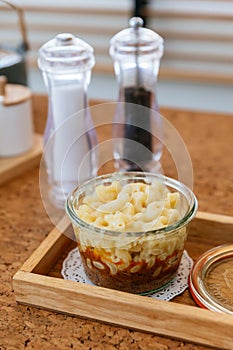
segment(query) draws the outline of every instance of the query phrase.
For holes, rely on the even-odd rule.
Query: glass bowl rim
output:
[[[194,217],[197,211],[198,205],[197,199],[195,195],[191,189],[181,182],[175,179],[166,176],[161,174],[156,174],[145,172],[115,172],[97,176],[84,182],[73,189],[69,194],[66,199],[65,208],[66,212],[72,223],[86,229],[94,231],[97,233],[101,233],[106,235],[115,236],[122,234],[129,236],[141,236],[147,234],[172,234],[175,230],[187,225]],[[110,230],[103,228],[97,227],[92,224],[88,223],[77,216],[74,210],[73,205],[71,202],[73,196],[83,192],[84,188],[90,186],[91,183],[102,180],[107,180],[111,178],[111,180],[119,180],[118,176],[133,178],[144,178],[151,177],[155,179],[163,179],[165,185],[177,190],[185,196],[186,200],[188,200],[188,196],[190,196],[191,200],[190,206],[186,213],[181,219],[170,225],[160,228],[154,230],[142,231],[116,231]]]

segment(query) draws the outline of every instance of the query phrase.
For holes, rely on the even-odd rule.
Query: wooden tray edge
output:
[[[225,224],[232,224],[233,226],[233,216],[224,215],[220,214],[212,213],[201,211],[197,211],[196,218],[196,219],[201,220],[212,221]]]
[[[29,169],[34,167],[38,165],[40,161],[43,150],[43,135],[36,133],[34,133],[34,143],[32,149],[25,153],[16,157],[8,158],[0,158],[0,185],[1,185],[18,176],[22,174]]]
[[[232,325],[233,319],[232,315],[220,314],[217,315],[211,311],[197,308],[196,307],[158,300],[131,294],[83,284],[52,277],[38,275],[30,272],[18,271],[13,278],[13,285],[16,296],[16,300],[21,303],[90,319],[98,320],[103,322],[175,338],[225,349],[232,349]]]

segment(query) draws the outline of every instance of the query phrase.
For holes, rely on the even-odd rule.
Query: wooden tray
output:
[[[42,153],[43,147],[43,136],[39,134],[34,134],[34,140],[33,147],[27,152],[21,155],[13,157],[1,158],[0,159],[0,185],[1,185],[6,182],[13,178],[18,176],[34,166],[38,165],[40,161]]]
[[[74,241],[67,237],[73,234],[72,229],[65,217],[59,227],[66,235],[54,228],[37,249],[16,274],[13,278],[13,285],[16,298],[18,302],[86,318],[93,319],[130,328],[181,339],[225,349],[233,349],[233,316],[228,314],[217,314],[211,311],[196,307],[187,289],[183,294],[168,302],[85,284],[62,279],[60,272],[63,261],[67,254],[75,245]],[[233,217],[212,214],[199,212],[190,230],[186,247],[191,257],[195,260],[201,253],[215,246],[226,243],[232,243],[233,235]]]

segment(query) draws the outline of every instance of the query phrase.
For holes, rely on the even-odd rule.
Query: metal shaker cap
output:
[[[110,41],[110,55],[114,58],[123,58],[124,56],[147,55],[153,55],[154,58],[160,59],[163,54],[164,47],[163,46],[163,38],[154,31],[147,28],[143,28],[143,20],[139,17],[132,17],[129,21],[129,28],[123,30],[117,33]]]
[[[84,41],[73,35],[69,33],[60,33],[54,38],[43,45],[39,50],[39,55],[38,62],[39,68],[43,71],[60,74],[72,72],[77,73],[92,69],[95,63],[94,52],[93,48],[88,44]]]

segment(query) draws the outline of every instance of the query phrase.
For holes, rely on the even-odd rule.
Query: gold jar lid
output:
[[[233,314],[233,244],[226,244],[211,249],[201,255],[194,265],[190,274],[189,281],[189,287],[193,298],[199,306],[218,312],[224,312],[229,314]]]

